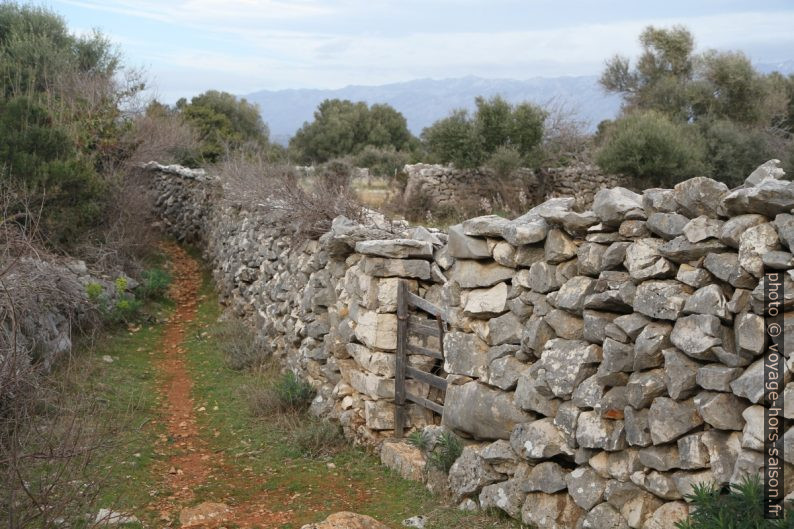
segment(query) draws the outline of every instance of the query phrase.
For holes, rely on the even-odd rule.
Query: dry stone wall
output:
[[[512,221],[491,215],[467,220],[443,233],[419,227],[393,226],[377,220],[362,226],[340,217],[320,240],[295,245],[254,212],[222,204],[217,182],[157,168],[155,180],[160,213],[172,234],[194,238],[204,249],[225,303],[237,314],[250,320],[289,368],[308,378],[319,390],[312,410],[339,422],[353,440],[382,446],[382,459],[406,477],[423,479],[432,490],[447,490],[464,508],[497,508],[537,528],[669,528],[689,512],[685,497],[697,482],[731,483],[762,470],[763,370],[763,271],[778,271],[785,281],[786,419],[794,418],[794,384],[790,384],[794,336],[794,188],[772,160],[755,171],[740,188],[729,190],[724,184],[700,176],[668,189],[651,189],[638,193],[619,187],[597,191],[591,210],[576,211],[574,197],[552,198]],[[407,444],[384,441],[392,436],[397,281],[407,280],[412,291],[445,309],[450,323],[444,339],[445,361],[439,366],[423,357],[410,357],[411,365],[445,375],[450,385],[444,397],[423,384],[413,382],[410,391],[445,404],[444,419],[416,407],[409,410],[410,427],[424,431],[431,443],[446,428],[467,439],[463,452],[446,477],[424,467],[425,454]],[[787,492],[794,491],[794,428],[786,432]]]
[[[407,179],[403,197],[406,203],[423,200],[428,200],[431,206],[438,209],[459,207],[459,205],[474,198],[499,199],[497,190],[511,196],[524,198],[520,202],[530,204],[536,204],[548,198],[564,196],[575,198],[575,209],[580,211],[590,206],[596,193],[601,189],[623,185],[625,179],[618,176],[604,174],[597,166],[581,163],[559,168],[550,168],[534,171],[527,169],[518,170],[511,184],[500,183],[491,171],[483,169],[459,170],[449,166],[419,163],[406,165],[404,169]]]

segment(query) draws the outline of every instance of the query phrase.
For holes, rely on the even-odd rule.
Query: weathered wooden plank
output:
[[[397,346],[395,362],[395,412],[394,417],[395,437],[399,438],[403,437],[405,421],[405,407],[406,395],[405,386],[406,364],[406,346],[408,338],[407,328],[408,320],[407,300],[406,299],[407,288],[404,281],[399,281],[398,286],[397,315],[398,319],[397,332]]]
[[[416,396],[410,393],[406,393],[406,398],[410,401],[420,405],[427,409],[429,409],[443,416],[443,406],[424,398]]]
[[[442,390],[446,391],[447,387],[447,380],[433,374],[415,368],[407,365],[406,370],[407,376],[419,381],[425,383]]]
[[[413,333],[425,336],[434,337],[440,337],[440,331],[435,321],[431,320],[420,320],[417,318],[409,318],[409,323],[408,325],[409,333]]]
[[[406,299],[409,305],[420,309],[434,316],[442,318],[446,320],[446,316],[443,310],[426,300],[410,292],[406,292]]]
[[[444,360],[443,356],[441,352],[408,343],[406,347],[409,352],[426,356],[441,360]]]

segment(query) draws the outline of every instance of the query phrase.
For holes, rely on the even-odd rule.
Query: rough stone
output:
[[[554,424],[552,418],[545,418],[530,422],[517,425],[510,436],[511,447],[521,457],[529,459],[547,459],[562,454],[573,455],[573,450],[567,445],[564,435]]]
[[[524,423],[532,419],[531,415],[522,410],[515,405],[511,394],[490,388],[474,381],[459,385],[448,385],[444,406],[443,424],[452,429],[465,432],[478,439],[508,439],[516,424]]]
[[[582,529],[628,529],[628,524],[618,510],[605,502],[596,506],[587,513],[582,524]]]
[[[606,484],[606,480],[598,475],[592,468],[585,466],[577,468],[565,475],[565,480],[569,494],[575,503],[587,512],[602,501]]]
[[[702,416],[704,421],[715,428],[722,430],[741,430],[744,426],[744,420],[741,413],[744,407],[742,401],[737,397],[730,393],[702,391],[694,397],[694,402],[699,414]]]
[[[737,367],[731,367],[720,364],[708,364],[698,369],[696,377],[697,384],[701,387],[708,390],[727,392],[731,392],[730,383],[741,374],[743,370]]]
[[[550,494],[563,490],[567,488],[565,477],[566,473],[560,465],[554,462],[547,461],[538,464],[533,467],[528,476],[523,482],[521,486],[523,491],[530,492],[540,491]]]
[[[547,235],[545,245],[545,260],[550,263],[557,264],[568,260],[576,256],[577,248],[576,244],[562,231],[557,229],[551,229]]]
[[[689,242],[696,243],[711,238],[719,238],[724,222],[704,216],[700,216],[690,220],[683,230],[683,233]]]
[[[644,326],[635,340],[634,355],[632,369],[637,370],[652,368],[663,365],[663,350],[670,347],[670,336],[673,326],[665,322],[651,322]]]
[[[681,208],[681,212],[688,217],[693,218],[703,215],[712,218],[718,218],[721,208],[722,197],[728,192],[728,188],[725,184],[706,177],[696,177],[691,179],[681,182],[674,187],[674,198]]]
[[[764,223],[747,229],[740,237],[740,244],[738,258],[739,265],[745,270],[757,278],[763,276],[764,268],[762,256],[770,252],[780,249],[780,245],[778,236],[774,226],[770,223]]]
[[[462,233],[468,236],[477,237],[482,237],[501,238],[504,229],[509,225],[510,221],[502,217],[495,215],[486,215],[465,220],[461,225],[456,225],[462,227]]]
[[[690,287],[673,280],[653,280],[644,282],[637,287],[634,302],[634,310],[652,318],[671,320],[676,320],[682,313],[684,304],[693,291]]]
[[[479,378],[484,378],[487,374],[489,345],[473,334],[452,331],[444,334],[444,349],[446,353],[444,360],[444,370],[449,373]]]
[[[516,479],[511,479],[506,481],[485,486],[480,493],[479,498],[480,507],[484,510],[491,509],[500,509],[513,518],[520,518],[522,509],[527,495],[520,487],[522,480]]]
[[[684,313],[689,314],[704,314],[716,316],[724,320],[730,321],[730,315],[727,305],[727,301],[721,288],[715,284],[711,284],[697,289],[684,305]]]
[[[490,287],[503,281],[511,279],[515,273],[514,269],[502,266],[496,263],[483,263],[473,260],[457,260],[454,265],[450,268],[449,278],[459,284],[463,289]]]
[[[701,365],[680,351],[674,348],[670,348],[663,351],[664,360],[665,382],[669,396],[676,400],[686,398],[693,394],[697,384],[697,373]]]
[[[670,337],[672,343],[685,353],[695,359],[711,361],[717,359],[711,349],[722,344],[725,333],[719,319],[715,316],[699,314],[695,314],[677,319]]]
[[[794,183],[787,181],[768,179],[753,187],[737,189],[729,193],[723,200],[725,213],[730,216],[752,213],[760,214],[773,219],[778,214],[790,212],[794,207]]]
[[[401,277],[414,278],[422,280],[429,280],[431,277],[429,262],[424,260],[410,259],[392,259],[377,257],[365,257],[362,261],[362,269],[365,274],[376,277]]]
[[[355,251],[362,254],[380,257],[401,259],[412,258],[425,258],[430,259],[433,255],[433,248],[431,243],[409,239],[393,239],[391,240],[380,240],[360,241],[355,244]]]
[[[638,410],[628,405],[624,410],[624,424],[626,432],[626,439],[628,444],[632,446],[641,446],[639,447],[649,446],[652,442],[650,435],[650,429],[648,419],[648,409],[642,409]]]
[[[721,229],[719,238],[725,244],[736,249],[740,248],[741,237],[748,229],[768,221],[763,215],[752,214],[744,215],[735,216],[727,220]]]
[[[594,365],[602,359],[601,348],[583,341],[555,339],[548,342],[544,348],[540,361],[545,372],[542,377],[552,394],[562,398],[569,398],[576,386],[595,371]]]
[[[670,240],[683,234],[684,228],[690,220],[688,218],[677,213],[663,213],[657,212],[649,215],[646,225],[651,232],[666,240]]]
[[[712,283],[714,279],[712,275],[706,270],[701,268],[697,268],[685,263],[680,265],[676,277],[677,280],[694,288],[700,288],[708,285]]]
[[[464,314],[468,316],[479,317],[489,317],[499,315],[507,311],[508,293],[508,287],[506,283],[502,282],[487,289],[476,289],[469,292],[464,310]]]
[[[580,414],[577,422],[576,439],[577,443],[582,447],[614,451],[626,448],[625,432],[623,421],[617,420],[609,420],[602,418],[598,412],[592,411],[585,411]]]
[[[733,253],[715,253],[707,255],[703,263],[704,267],[717,278],[728,283],[735,288],[753,289],[757,285],[757,280],[748,272],[740,266],[738,255]]]
[[[602,223],[608,225],[617,226],[625,219],[627,214],[633,210],[639,210],[643,209],[642,202],[642,196],[627,189],[620,187],[616,187],[611,189],[603,189],[598,192],[594,199],[592,210]]]
[[[632,373],[626,386],[626,399],[628,404],[636,409],[640,409],[648,407],[656,397],[666,395],[667,389],[664,380],[664,371],[661,369],[656,369],[649,371]]]
[[[675,275],[675,269],[674,265],[660,255],[659,248],[663,243],[657,239],[644,238],[634,241],[626,250],[626,254],[624,264],[634,280],[641,281],[652,279],[667,278]]]
[[[481,447],[476,445],[464,446],[462,453],[449,469],[449,486],[453,494],[458,500],[479,492],[482,487],[502,480],[504,476],[491,468],[480,456]]]
[[[420,449],[405,442],[384,442],[381,448],[380,455],[382,464],[396,472],[405,479],[419,482],[423,481],[426,460]]]
[[[684,401],[678,401],[665,397],[657,397],[653,402],[649,411],[649,422],[651,437],[654,445],[666,443],[674,440],[703,423],[703,419],[699,414],[692,399]]]
[[[575,527],[584,514],[582,510],[567,493],[561,492],[553,494],[548,494],[541,492],[534,492],[528,494],[522,509],[521,518],[524,524],[537,529],[567,529]]]

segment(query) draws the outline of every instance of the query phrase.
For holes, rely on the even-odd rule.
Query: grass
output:
[[[300,388],[294,379],[285,383],[272,369],[236,370],[229,366],[224,355],[223,326],[217,323],[220,309],[209,278],[205,272],[197,316],[186,332],[187,367],[194,381],[193,396],[202,435],[213,453],[223,460],[224,472],[194,489],[196,501],[221,501],[233,507],[245,504],[265,504],[275,511],[287,513],[286,521],[267,526],[282,529],[295,529],[339,511],[349,510],[369,515],[397,529],[404,519],[421,514],[428,517],[427,529],[462,527],[473,529],[521,527],[516,521],[497,516],[459,511],[456,507],[442,506],[423,486],[405,480],[381,466],[376,456],[340,440],[336,426],[312,420],[293,410],[254,415],[249,407],[250,389],[283,385],[288,389]],[[149,305],[148,310],[158,314],[147,324],[114,330],[76,357],[92,366],[91,376],[79,390],[105,402],[111,415],[124,416],[126,426],[116,440],[112,457],[104,460],[108,479],[98,506],[136,515],[144,524],[129,524],[125,527],[160,527],[159,513],[144,508],[170,492],[158,472],[169,463],[169,449],[155,443],[166,434],[161,415],[156,364],[162,357],[159,346],[170,307],[166,301]],[[107,354],[113,362],[102,360]]]
[[[346,444],[326,457],[305,457],[285,423],[275,416],[252,417],[245,388],[272,384],[272,372],[235,371],[225,364],[216,329],[219,306],[206,277],[197,317],[187,335],[189,366],[195,381],[195,404],[208,410],[199,417],[212,436],[209,440],[213,448],[235,467],[239,475],[250,477],[244,480],[245,486],[229,488],[227,483],[208,483],[202,493],[206,498],[235,503],[252,500],[259,496],[283,499],[293,516],[293,521],[277,526],[281,529],[298,528],[307,523],[320,520],[337,511],[350,510],[371,516],[393,527],[400,527],[403,519],[421,514],[429,516],[428,529],[439,529],[457,526],[474,529],[520,527],[517,522],[503,518],[459,511],[456,507],[439,506],[438,501],[421,486],[401,478],[382,466],[374,455]]]

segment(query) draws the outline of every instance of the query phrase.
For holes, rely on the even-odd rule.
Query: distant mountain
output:
[[[563,103],[576,112],[579,118],[587,122],[592,130],[601,120],[612,118],[618,113],[620,106],[620,97],[604,93],[598,84],[596,76],[534,78],[526,80],[488,79],[470,76],[461,78],[436,80],[432,79],[421,79],[377,86],[350,86],[334,90],[312,89],[290,89],[274,91],[265,90],[245,95],[247,100],[260,104],[263,117],[268,124],[274,141],[285,144],[304,122],[313,120],[313,112],[324,99],[335,98],[372,103],[388,103],[404,115],[412,132],[418,135],[424,128],[458,108],[474,109],[474,97],[501,95],[510,102],[530,101],[544,105],[552,100]]]

